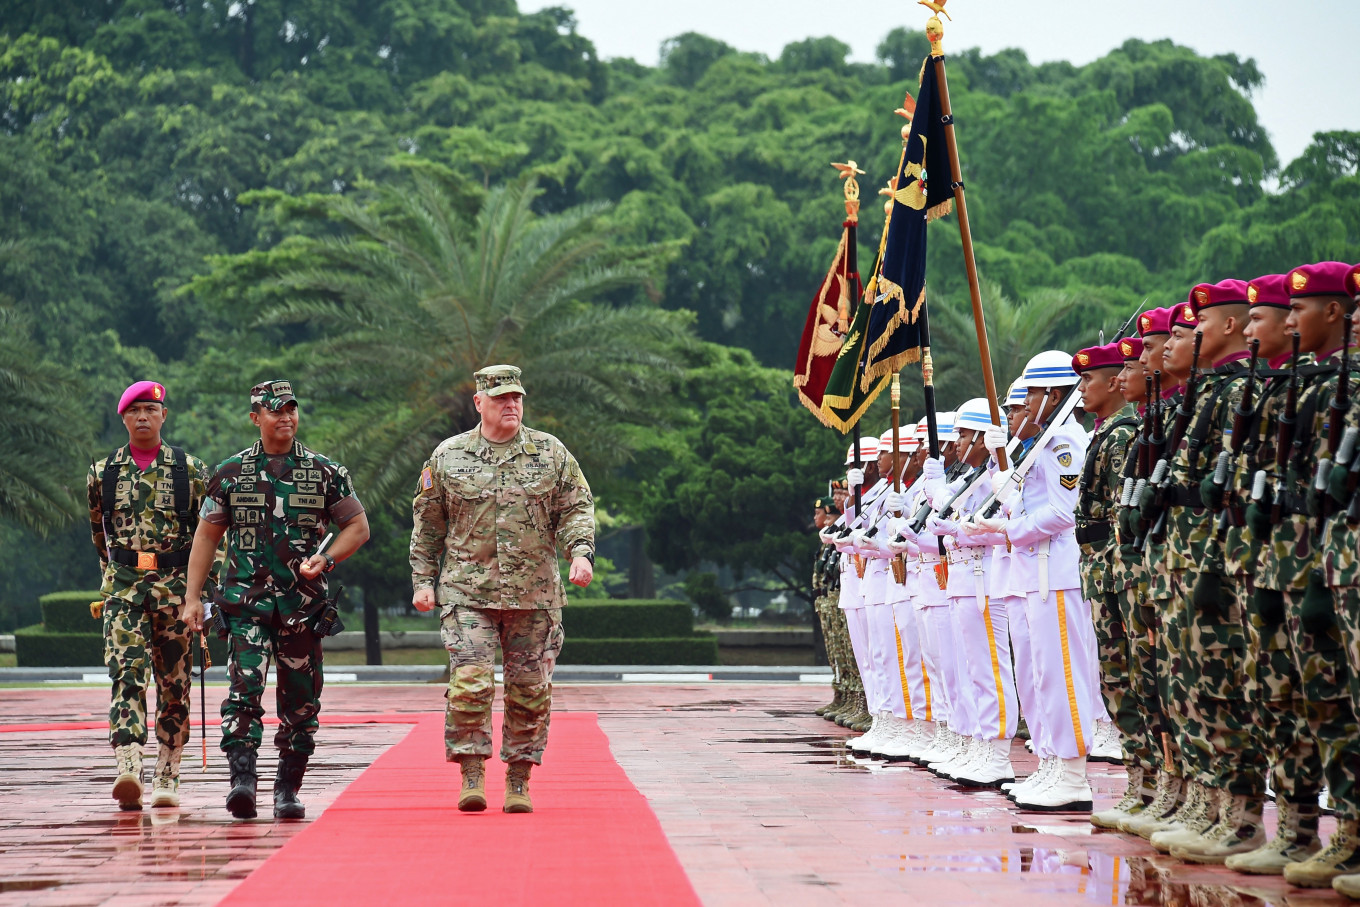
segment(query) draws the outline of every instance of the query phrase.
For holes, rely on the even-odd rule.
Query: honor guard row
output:
[[[925,421],[850,448],[844,486],[817,503],[817,526],[824,547],[813,574],[837,697],[818,713],[865,733],[847,744],[858,755],[915,762],[965,787],[1000,787],[1024,811],[1090,811],[1087,760],[1123,762],[1129,779],[1119,803],[1090,817],[1093,825],[1139,835],[1178,859],[1360,895],[1360,412],[1353,402],[1353,323],[1360,291],[1360,265],[1321,261],[1278,275],[1195,285],[1184,303],[1139,312],[1113,342],[1070,353],[1049,351],[1033,356],[1004,399],[1004,425],[994,422],[982,397],[936,417],[941,456],[928,455]],[[1009,753],[1022,719],[1039,769],[1017,780]],[[1338,828],[1325,844],[1317,833],[1321,802],[1329,800]],[[1262,813],[1268,797],[1277,803],[1278,829],[1267,836]]]

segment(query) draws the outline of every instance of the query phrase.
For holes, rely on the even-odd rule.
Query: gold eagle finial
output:
[[[838,171],[842,180],[851,179],[857,175],[862,175],[866,172],[858,168],[857,164],[853,159],[845,163],[838,163],[834,162],[830,165]]]
[[[937,15],[942,13],[952,22],[952,16],[946,11],[945,7],[948,0],[918,0],[918,4],[927,8]]]

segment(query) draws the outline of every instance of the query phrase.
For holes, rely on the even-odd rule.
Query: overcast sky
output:
[[[1252,100],[1281,160],[1286,163],[1298,155],[1316,131],[1341,129],[1360,130],[1360,78],[1355,50],[1360,46],[1360,0],[1308,0],[1293,3],[1259,0],[1160,0],[1039,3],[1019,0],[947,0],[954,22],[945,21],[945,49],[979,46],[988,54],[1007,47],[1021,47],[1032,61],[1067,60],[1080,64],[1100,57],[1130,37],[1173,40],[1208,55],[1231,52],[1256,59],[1267,80]],[[739,48],[776,57],[785,44],[813,36],[833,35],[851,46],[853,61],[873,61],[876,44],[895,26],[922,28],[930,13],[910,0],[860,0],[851,4],[827,0],[519,0],[523,11],[563,5],[576,11],[580,32],[593,41],[602,57],[628,57],[655,66],[661,41],[687,31],[698,31]]]

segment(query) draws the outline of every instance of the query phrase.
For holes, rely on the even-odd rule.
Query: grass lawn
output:
[[[16,653],[11,652],[7,653],[0,653],[0,668],[9,667],[16,667]]]

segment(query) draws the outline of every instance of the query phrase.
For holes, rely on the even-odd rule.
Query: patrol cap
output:
[[[1087,371],[1104,368],[1122,368],[1124,357],[1118,344],[1111,343],[1099,346],[1082,349],[1071,358],[1071,367],[1079,375]]]
[[[1200,283],[1191,289],[1188,301],[1196,315],[1204,309],[1222,305],[1237,304],[1235,305],[1250,304],[1248,285],[1245,281],[1234,279],[1226,279],[1214,284]]]
[[[1199,322],[1196,312],[1190,303],[1183,303],[1174,307],[1170,321],[1171,327],[1180,326],[1193,329],[1198,327]]]
[[[1132,338],[1125,338],[1119,341],[1119,349],[1123,361],[1135,361],[1140,359],[1144,346],[1143,339],[1134,337]]]
[[[1259,277],[1249,281],[1247,290],[1248,302],[1250,307],[1263,306],[1282,308],[1286,310],[1290,308],[1287,274],[1276,274]]]
[[[492,396],[498,396],[510,393],[526,394],[521,382],[521,369],[511,365],[493,365],[484,368],[474,373],[477,392]]]
[[[1022,374],[1022,380],[1028,389],[1070,386],[1078,382],[1078,377],[1072,366],[1072,355],[1059,350],[1050,350],[1039,353],[1030,359]]]
[[[165,404],[166,395],[164,387],[160,383],[145,380],[133,383],[122,393],[117,406],[117,413],[121,416],[134,402],[149,401]]]
[[[271,411],[277,411],[290,402],[297,402],[290,382],[286,380],[268,380],[260,383],[251,388],[250,395],[252,407],[257,404]]]
[[[1138,320],[1138,331],[1140,338],[1145,338],[1150,335],[1159,334],[1170,334],[1171,309],[1159,307],[1147,311],[1141,314]]]
[[[1000,428],[991,418],[988,399],[978,396],[967,401],[958,408],[955,415],[955,423],[956,429],[968,429],[981,432],[991,428]]]
[[[1291,270],[1288,275],[1289,294],[1291,298],[1299,298],[1317,296],[1343,295],[1349,298],[1353,295],[1348,287],[1348,278],[1352,268],[1350,264],[1334,261],[1326,261],[1313,264],[1299,266]]]
[[[1027,394],[1027,389],[1023,384],[1020,378],[1017,378],[1010,386],[1003,405],[1008,407],[1017,406],[1024,406]]]
[[[872,461],[877,457],[879,445],[878,438],[870,436],[860,437],[860,461]],[[845,465],[850,466],[855,464],[855,446],[852,442],[848,450]]]

